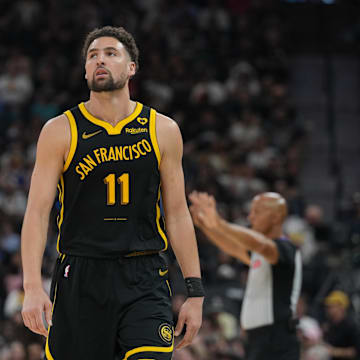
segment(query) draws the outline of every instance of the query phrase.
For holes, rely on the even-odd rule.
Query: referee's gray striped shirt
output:
[[[279,251],[279,259],[277,264],[272,265],[261,255],[255,252],[252,253],[251,260],[246,289],[241,311],[241,324],[244,329],[251,329],[284,321],[290,318],[294,315],[301,288],[302,276],[302,266],[300,250],[286,238],[274,239]]]

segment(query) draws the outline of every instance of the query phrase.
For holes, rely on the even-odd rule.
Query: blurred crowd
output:
[[[346,208],[330,224],[324,220],[323,209],[302,196],[300,178],[307,137],[306,127],[299,122],[289,94],[288,45],[285,41],[286,24],[272,1],[250,0],[136,0],[125,2],[86,0],[71,1],[39,0],[2,0],[0,4],[0,82],[0,360],[38,360],[42,358],[44,339],[31,333],[23,326],[20,313],[23,297],[20,252],[20,234],[39,133],[46,120],[87,99],[88,95],[80,52],[84,35],[94,28],[104,25],[123,26],[134,35],[140,49],[140,70],[130,84],[132,97],[175,119],[181,128],[184,140],[184,167],[187,193],[195,189],[209,192],[217,198],[221,211],[227,219],[245,225],[250,199],[261,191],[278,191],[288,200],[289,216],[285,226],[286,234],[302,248],[304,263],[303,289],[298,311],[300,319],[299,336],[302,342],[303,360],[342,359],[344,354],[335,352],[339,346],[351,350],[344,358],[360,359],[360,353],[351,357],[358,347],[357,322],[360,311],[359,257],[360,235],[360,194],[356,194]],[[246,358],[246,333],[240,329],[239,316],[247,273],[247,267],[213,247],[198,233],[200,257],[207,298],[205,303],[203,326],[193,346],[174,353],[174,360],[222,360]],[[44,286],[48,289],[56,252],[56,234],[55,217],[58,207],[55,203],[43,265]],[[170,251],[168,257],[174,294],[173,303],[175,316],[184,299],[185,291],[180,271]]]

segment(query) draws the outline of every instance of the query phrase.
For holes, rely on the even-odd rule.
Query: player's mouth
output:
[[[106,77],[104,76],[108,75],[108,71],[103,68],[100,68],[96,70],[95,73],[95,77]]]

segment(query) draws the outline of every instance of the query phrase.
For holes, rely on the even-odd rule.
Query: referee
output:
[[[248,336],[247,360],[299,360],[299,345],[296,335],[296,320],[294,314],[300,291],[302,269],[300,251],[283,235],[282,226],[287,214],[287,207],[285,199],[277,193],[263,193],[255,197],[252,202],[249,218],[252,229],[232,224],[223,219],[217,212],[215,199],[205,193],[192,192],[189,197],[192,203],[191,211],[195,225],[199,227],[209,239],[222,250],[246,263],[250,267],[246,289],[241,312],[241,324]],[[251,258],[247,255],[250,250]]]

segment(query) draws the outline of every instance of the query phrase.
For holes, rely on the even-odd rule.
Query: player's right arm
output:
[[[71,139],[70,127],[67,119],[65,115],[60,115],[46,123],[40,134],[37,146],[36,160],[32,176],[27,206],[22,227],[21,240],[21,248],[23,272],[23,283],[25,295],[22,312],[24,323],[33,332],[47,336],[47,331],[43,323],[42,314],[45,313],[46,322],[51,323],[51,303],[49,298],[43,288],[41,274],[42,260],[47,238],[49,216],[56,194],[57,184],[63,168]]]

